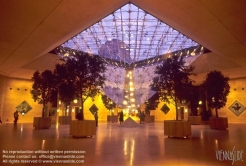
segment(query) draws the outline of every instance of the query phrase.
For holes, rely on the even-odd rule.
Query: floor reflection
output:
[[[212,130],[206,125],[196,125],[192,126],[192,135],[186,139],[164,137],[163,122],[147,123],[133,128],[121,127],[116,123],[109,123],[99,122],[99,126],[97,129],[97,134],[91,138],[85,138],[75,139],[69,135],[69,125],[52,125],[51,129],[41,130],[37,130],[33,129],[32,124],[20,124],[14,125],[10,123],[0,125],[0,148],[3,150],[62,150],[81,150],[85,151],[85,165],[104,165],[108,166],[115,165],[123,166],[127,165],[132,166],[144,165],[148,166],[169,165],[173,166],[178,165],[232,165],[231,161],[220,161],[216,159],[216,151],[221,150],[232,150],[233,148],[239,151],[246,150],[246,142],[245,144],[246,134],[245,130],[246,126],[246,123],[238,124],[230,124],[228,130]],[[245,165],[246,156],[243,152],[242,159],[245,161],[235,161],[232,166]],[[73,164],[73,166],[81,165],[79,164]],[[55,164],[49,164],[50,166],[57,165]]]

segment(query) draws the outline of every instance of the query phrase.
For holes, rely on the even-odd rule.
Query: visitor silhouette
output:
[[[14,124],[18,124],[17,123],[19,116],[17,109],[14,113],[14,117],[15,121],[14,119]]]

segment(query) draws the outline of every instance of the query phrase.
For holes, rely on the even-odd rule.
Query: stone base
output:
[[[51,127],[51,118],[49,117],[34,117],[33,126],[35,129],[47,129]]]
[[[191,125],[190,121],[180,120],[165,120],[164,123],[164,135],[167,135],[169,137],[187,137],[191,135]]]
[[[201,116],[189,116],[189,119],[191,123],[191,125],[200,125],[201,123]]]
[[[145,122],[148,123],[153,123],[155,120],[155,116],[153,115],[146,115],[145,118]]]
[[[108,115],[107,118],[107,122],[110,122],[115,123],[113,122],[117,123],[118,121],[118,116],[116,115]]]
[[[70,116],[59,116],[58,121],[59,124],[62,125],[66,125],[70,124],[72,117]]]
[[[228,128],[228,118],[226,117],[210,117],[209,120],[209,124],[210,128],[214,129],[225,130]]]
[[[70,133],[68,133],[74,137],[84,137],[96,135],[96,121],[94,120],[72,120],[70,124]]]

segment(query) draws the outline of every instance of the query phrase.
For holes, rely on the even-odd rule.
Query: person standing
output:
[[[1,115],[0,117],[0,122],[2,125]]]
[[[122,110],[119,114],[119,118],[120,124],[123,123],[124,118],[122,117],[124,116]]]
[[[97,110],[94,114],[94,116],[96,123],[96,127],[98,127],[98,113]]]
[[[80,109],[78,113],[76,115],[76,119],[78,120],[82,120],[82,110]]]
[[[19,116],[17,109],[14,113],[14,117],[15,121],[14,119],[14,124],[18,124],[17,123]]]
[[[139,116],[140,120],[140,124],[144,124],[145,119],[145,115],[144,112],[141,112]]]

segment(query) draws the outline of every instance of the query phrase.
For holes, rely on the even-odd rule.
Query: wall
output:
[[[30,80],[17,79],[0,76],[0,114],[3,122],[10,122],[12,123],[14,119],[13,116],[15,109],[19,104],[25,100],[32,106],[32,110],[25,115],[24,116],[20,115],[19,122],[32,122],[34,117],[41,116],[42,110],[42,106],[36,102],[34,102],[31,96],[30,92],[32,85],[32,81]],[[231,91],[228,97],[227,105],[219,110],[219,116],[224,116],[228,117],[229,122],[246,122],[246,110],[239,116],[237,116],[230,111],[229,108],[235,100],[239,101],[243,105],[246,107],[246,78],[240,78],[242,79],[230,80]],[[94,104],[99,108],[98,113],[99,121],[107,121],[107,116],[111,113],[106,109],[101,100],[101,96],[97,96],[93,102],[89,97],[84,106],[85,110],[84,114],[86,119],[94,119],[93,115],[90,113],[89,108]],[[155,121],[171,120],[175,119],[176,112],[174,107],[171,103],[167,106],[171,109],[166,115],[160,110],[164,103],[162,101],[156,110],[151,111],[151,115],[155,115]],[[73,119],[75,119],[75,114],[72,110],[74,106],[79,106],[79,102],[76,104],[72,103],[69,109],[71,110]],[[57,114],[58,115],[62,115],[62,111]],[[115,110],[115,115],[117,115],[117,110]],[[58,108],[63,106],[58,105]],[[244,90],[241,89],[244,88]]]
[[[37,116],[41,116],[42,106],[40,105],[32,99],[30,92],[32,85],[32,81],[29,80],[19,79],[10,78],[1,76],[0,79],[1,100],[1,108],[0,106],[2,121],[5,122],[13,122],[14,118],[13,117],[13,113],[15,112],[15,108],[21,103],[25,100],[32,108],[27,114],[23,116],[19,113],[19,121],[17,122],[31,122],[33,121],[33,117]]]
[[[14,119],[13,116],[16,107],[25,100],[32,108],[27,114],[23,116],[19,113],[19,123],[26,123],[33,122],[33,117],[40,117],[42,114],[42,105],[39,104],[33,100],[31,96],[30,91],[32,88],[32,81],[30,80],[19,79],[4,77],[5,76],[0,76],[0,114],[3,122],[7,123],[8,122],[12,123]],[[91,98],[88,98],[84,104],[84,113],[85,119],[94,119],[94,117],[89,110],[89,109],[94,103],[98,108],[98,120],[101,121],[105,121],[107,120],[107,116],[111,113],[107,110],[103,104],[101,99],[101,95],[95,97],[94,101],[93,102]],[[80,107],[79,106],[80,102],[79,100],[77,104],[71,103],[70,107],[69,108],[71,112],[73,120],[74,118],[75,120],[75,113],[73,109],[76,106]],[[58,104],[58,108],[59,112],[55,115],[60,116],[64,115],[64,111],[61,110],[65,110],[63,104]],[[48,110],[52,109],[50,105],[49,106]],[[115,115],[117,115],[117,113],[115,110]],[[52,108],[55,109],[57,108]]]
[[[3,112],[4,104],[5,96],[6,82],[6,77],[0,75],[0,116],[2,120],[3,121],[4,121]]]
[[[161,111],[162,106],[165,104],[164,102],[160,102],[157,109],[156,110],[152,110],[150,111],[150,115],[154,115],[155,117],[155,121],[173,120],[176,118],[176,114],[175,107],[173,104],[168,104],[166,103],[166,104],[169,108],[170,109],[168,113],[166,115],[165,113]]]
[[[245,108],[246,106],[246,78],[242,78],[240,79],[236,79],[230,80],[229,85],[230,83],[230,92],[227,98],[227,102],[225,107],[220,109],[218,112],[220,117],[228,117],[228,121],[231,122],[246,122],[246,110],[245,110],[238,116],[236,116],[233,112],[229,110],[229,108],[236,100],[241,103]]]
[[[227,98],[227,102],[225,107],[218,110],[218,113],[220,117],[228,117],[228,121],[231,122],[246,122],[246,109],[238,116],[235,115],[229,108],[236,100],[241,103],[245,108],[246,106],[246,78],[242,78],[238,79],[234,79],[229,81],[230,87],[230,92]],[[170,109],[169,113],[165,115],[162,111],[160,111],[161,108],[164,103],[161,103],[157,106],[159,107],[155,110],[151,111],[151,115],[155,115],[156,121],[171,120],[173,120],[175,117],[175,109],[173,105],[168,105],[168,106]],[[216,111],[212,110],[212,115],[215,116],[215,112]]]
[[[98,109],[98,120],[101,121],[107,121],[107,115],[111,114],[110,113],[110,112],[104,105],[101,99],[101,95],[99,95],[95,97],[93,101],[91,98],[89,98],[87,99],[84,104],[84,118],[88,120],[94,120],[94,116],[89,110],[92,105],[95,104]],[[76,104],[72,102],[69,107],[69,110],[73,120],[77,119],[76,118],[75,112],[75,108],[73,107],[80,107],[80,99]],[[58,111],[58,116],[64,116],[65,112],[65,108],[63,104],[61,103],[60,105],[58,102],[58,107],[59,113]],[[115,109],[114,114],[117,115],[117,110],[116,111]]]

